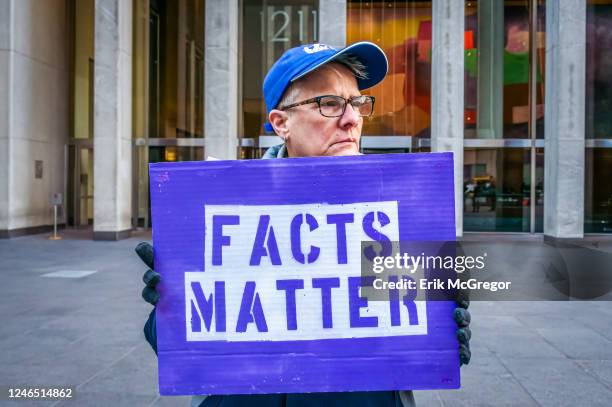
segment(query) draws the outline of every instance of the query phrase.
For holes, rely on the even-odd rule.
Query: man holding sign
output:
[[[394,335],[418,335],[428,328],[410,315],[410,323],[404,326],[363,314],[368,302],[359,295],[360,281],[358,277],[343,278],[329,275],[330,266],[342,268],[361,248],[347,245],[347,241],[379,240],[383,237],[376,225],[389,225],[383,238],[395,241],[400,240],[397,202],[374,202],[375,212],[370,203],[288,205],[285,212],[280,207],[272,218],[269,205],[207,205],[205,214],[208,237],[205,241],[204,270],[230,271],[210,287],[201,271],[185,272],[186,303],[192,306],[185,311],[191,317],[187,332],[187,340],[243,341],[247,335],[256,341],[281,341],[298,332],[298,323],[310,327],[300,332],[296,340],[333,339],[340,329],[349,331],[352,338],[366,338],[380,335],[379,325],[398,325]],[[360,42],[339,50],[323,44],[301,46],[287,51],[271,68],[264,82],[264,96],[268,111],[267,127],[283,139],[283,144],[269,149],[263,158],[358,155],[363,118],[372,115],[375,99],[359,92],[380,83],[387,73],[387,58],[379,47],[369,42]],[[406,406],[415,404],[411,392],[371,391],[365,392],[205,396],[193,399],[202,406],[215,405],[229,406],[248,405],[292,406],[313,405]],[[156,288],[161,276],[153,270],[152,246],[142,243],[136,250],[150,268],[143,277],[146,284],[143,294],[145,300],[155,305],[160,298]],[[460,364],[469,363],[470,318],[465,301],[452,313],[458,328]],[[287,255],[293,263],[309,265],[309,274],[288,272],[274,280],[256,281],[256,275],[288,263]],[[268,300],[275,305],[274,312],[283,312],[282,324],[266,313],[256,290],[275,292],[278,298]],[[145,337],[157,352],[156,314],[154,309],[145,326]],[[334,244],[311,245],[309,250],[303,250],[302,229],[311,230],[309,237]],[[251,273],[253,281],[231,285],[232,277],[241,272]],[[344,303],[335,303],[331,300],[333,291],[343,289],[349,297]],[[236,259],[244,252],[250,253],[248,271]],[[296,293],[300,293],[301,307],[296,307]],[[317,306],[321,309],[320,315],[313,311]],[[369,306],[374,310],[377,306],[372,301]],[[415,316],[422,316],[415,306]],[[234,378],[243,373],[235,370]]]

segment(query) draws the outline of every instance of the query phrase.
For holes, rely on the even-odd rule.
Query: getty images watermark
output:
[[[446,290],[444,289],[469,290],[482,289],[494,292],[509,289],[512,283],[511,281],[480,281],[476,278],[462,279],[458,277],[451,277],[455,274],[462,274],[467,271],[485,271],[487,256],[486,252],[479,256],[459,255],[427,255],[423,252],[417,255],[413,255],[406,252],[402,253],[397,252],[392,256],[375,256],[372,260],[372,271],[379,276],[373,282],[373,287],[380,290],[395,289]],[[417,274],[419,270],[443,270],[448,275],[445,279],[439,278],[427,278],[423,273],[418,281],[403,275],[399,281],[384,279],[383,275],[388,277],[388,272],[394,272],[398,271],[410,273],[410,276]]]
[[[472,300],[519,300],[523,301],[544,300],[612,300],[612,254],[597,247],[566,245],[560,246],[544,244],[506,243],[502,245],[492,245],[484,242],[428,241],[363,241],[361,247],[362,295],[373,301],[393,301],[401,295],[412,300],[455,300],[459,296],[467,295]]]

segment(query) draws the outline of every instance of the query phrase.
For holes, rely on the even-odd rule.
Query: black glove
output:
[[[156,290],[156,286],[159,282],[161,278],[160,274],[154,271],[154,263],[153,246],[147,242],[141,242],[136,246],[135,250],[140,258],[149,268],[143,275],[143,282],[146,284],[142,291],[142,296],[145,301],[153,305],[155,305],[159,300],[159,294]]]
[[[469,305],[469,300],[466,294],[459,292],[456,300],[457,306],[453,313],[453,317],[458,326],[456,333],[456,335],[460,345],[460,365],[468,364],[471,358],[471,353],[469,345],[469,342],[471,338],[471,331],[469,327],[471,316],[467,309]]]

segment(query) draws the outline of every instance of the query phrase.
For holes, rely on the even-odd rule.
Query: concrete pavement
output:
[[[93,242],[88,231],[64,231],[65,240],[51,241],[40,235],[0,241],[0,367],[0,385],[76,386],[76,398],[72,403],[40,401],[9,403],[15,405],[185,406],[189,404],[189,397],[162,397],[158,395],[156,357],[143,337],[142,328],[151,307],[140,299],[144,267],[132,250],[138,241],[150,239],[150,235],[142,234],[120,242]],[[462,368],[462,389],[454,391],[421,391],[415,393],[418,406],[484,406],[488,405],[523,406],[608,406],[612,397],[612,302],[541,302],[474,302],[471,307],[473,336],[471,365]],[[519,250],[538,250],[532,241]],[[521,256],[515,246],[510,256]]]

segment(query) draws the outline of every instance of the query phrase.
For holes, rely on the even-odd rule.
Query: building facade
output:
[[[92,228],[95,239],[122,239],[134,228],[151,228],[147,168],[151,162],[201,160],[208,156],[225,159],[254,159],[280,140],[264,131],[265,111],[261,88],[266,71],[286,49],[318,41],[338,47],[366,39],[384,48],[389,60],[389,74],[383,82],[366,92],[376,97],[375,115],[365,121],[361,149],[366,153],[453,151],[455,159],[455,192],[457,236],[469,231],[539,234],[555,239],[580,239],[589,234],[612,234],[612,0],[439,0],[421,1],[295,0],[0,0],[0,238],[47,231],[53,223],[53,204],[59,204],[59,223],[73,228]]]

